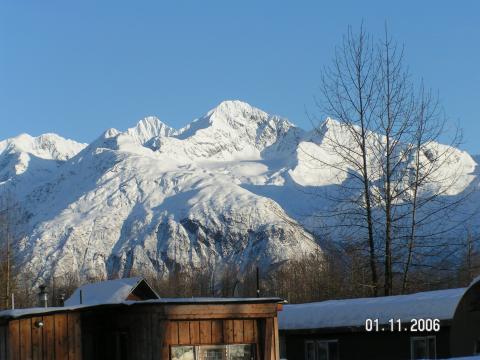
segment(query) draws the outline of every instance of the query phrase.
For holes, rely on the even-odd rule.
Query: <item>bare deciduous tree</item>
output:
[[[324,70],[321,85],[321,100],[316,101],[323,114],[335,118],[337,122],[332,127],[328,122],[318,129],[322,142],[322,154],[307,153],[311,161],[337,175],[337,191],[327,193],[328,200],[334,205],[319,217],[334,219],[333,226],[338,228],[346,227],[354,230],[350,239],[368,252],[371,293],[376,296],[382,279],[384,295],[391,295],[394,290],[395,273],[399,275],[399,287],[403,293],[407,291],[411,266],[425,265],[431,266],[440,249],[451,248],[452,243],[445,240],[446,234],[460,223],[452,218],[450,223],[435,224],[458,207],[469,196],[469,190],[451,197],[462,173],[461,167],[456,164],[460,137],[457,129],[451,132],[451,140],[448,145],[440,145],[447,132],[446,121],[437,99],[421,85],[417,91],[404,63],[403,47],[398,46],[386,31],[382,40],[374,43],[362,25],[357,35],[350,28],[343,40],[342,46],[337,49],[332,66]]]
[[[372,188],[369,160],[370,156],[371,131],[378,108],[378,100],[377,87],[379,72],[379,65],[376,59],[374,45],[362,26],[358,35],[355,35],[350,28],[343,40],[342,46],[336,50],[333,67],[325,69],[322,79],[322,93],[324,102],[320,105],[323,110],[340,122],[340,131],[330,131],[328,139],[323,139],[330,144],[329,149],[333,159],[325,160],[312,154],[312,158],[324,166],[339,172],[349,171],[347,175],[353,177],[350,187],[344,186],[345,196],[334,200],[347,206],[337,208],[338,215],[346,217],[361,218],[361,222],[355,221],[351,223],[366,230],[366,241],[368,245],[368,252],[371,277],[371,287],[374,295],[378,295],[377,252],[374,236]],[[343,137],[345,132],[348,136],[348,141]],[[352,195],[360,192],[360,196]]]
[[[15,236],[15,219],[18,215],[18,208],[10,195],[1,194],[3,195],[0,199],[0,280],[1,288],[0,299],[2,299],[2,307],[9,308],[11,305],[12,294],[15,292],[17,279],[18,275],[15,267],[14,250],[13,248]]]

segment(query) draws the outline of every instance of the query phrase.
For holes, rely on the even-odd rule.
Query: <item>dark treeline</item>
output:
[[[259,284],[260,296],[277,296],[291,303],[296,303],[371,296],[369,266],[367,258],[360,256],[356,248],[325,249],[322,254],[309,255],[277,265],[268,272],[260,270]],[[184,269],[175,267],[164,277],[136,272],[128,276],[144,276],[161,297],[256,297],[257,291],[256,266],[242,272],[234,265],[225,265],[219,270]],[[408,293],[467,286],[480,271],[480,254],[473,247],[467,247],[463,261],[456,265],[445,262],[434,267],[418,267],[412,273],[412,280]],[[31,276],[21,275],[16,271],[11,271],[10,291],[14,294],[16,308],[37,306],[38,288],[31,285]],[[46,282],[50,299],[49,304],[56,306],[61,305],[61,297],[68,298],[76,288],[84,283],[105,280],[101,278],[79,281],[78,275],[72,273]],[[0,274],[2,294],[5,294],[5,266],[2,260]],[[7,303],[3,295],[1,309],[10,308],[11,300]],[[394,280],[401,281],[400,275]]]

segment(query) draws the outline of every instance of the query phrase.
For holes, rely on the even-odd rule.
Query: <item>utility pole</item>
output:
[[[4,305],[6,309],[10,308],[12,292],[12,254],[10,218],[11,214],[11,209],[8,200],[5,203],[4,209],[0,211],[0,226],[3,225],[3,231],[0,231],[0,237],[3,237],[5,244],[5,261],[6,265],[5,272],[5,281],[4,296],[5,300]]]
[[[4,299],[4,308],[8,309],[10,305],[10,295],[11,297],[10,290],[11,286],[10,282],[11,272],[11,258],[10,251],[11,253],[10,244],[10,234],[9,223],[7,218],[8,214],[8,204],[6,208],[0,211],[0,225],[4,225],[2,227],[3,229],[0,228],[0,237],[3,237],[5,244],[5,268],[4,272],[5,280],[5,288],[3,289],[4,293],[3,295]]]
[[[6,268],[6,285],[5,304],[5,308],[8,309],[10,304],[9,305],[10,295],[10,265],[11,267],[10,260],[10,242],[9,229],[8,220],[6,220],[6,263],[7,261]]]
[[[257,265],[256,270],[256,295],[258,299],[260,296],[260,279],[259,268]]]

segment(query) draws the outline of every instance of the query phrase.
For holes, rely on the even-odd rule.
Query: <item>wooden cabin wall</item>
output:
[[[80,314],[76,313],[63,313],[10,320],[8,326],[8,360],[82,360]],[[41,327],[34,326],[39,320],[45,324]]]
[[[226,344],[259,344],[260,339],[259,332],[258,320],[248,319],[225,319],[221,320],[183,321],[169,321],[167,325],[167,330],[162,348],[163,358],[168,359],[169,353],[169,346],[173,345],[205,345],[209,344],[213,345]]]
[[[8,348],[7,349],[8,341],[8,326],[6,325],[0,325],[0,360],[7,360]]]
[[[279,360],[278,325],[276,317],[266,318],[209,319],[187,320],[167,320],[162,312],[125,310],[121,312],[108,310],[100,313],[93,312],[84,314],[82,319],[84,355],[86,359],[139,360],[168,360],[170,356],[170,345],[254,344],[257,352],[257,359],[268,360]]]

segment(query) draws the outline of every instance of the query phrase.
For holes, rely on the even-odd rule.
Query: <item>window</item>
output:
[[[436,336],[426,336],[424,337],[411,337],[411,360],[420,359],[436,359]]]
[[[192,346],[175,346],[171,348],[171,359],[174,360],[195,360],[195,356],[194,347]]]
[[[309,340],[305,342],[305,360],[338,360],[338,340]]]
[[[255,360],[254,349],[254,345],[250,344],[238,344],[234,345],[215,345],[193,346],[171,346],[171,359],[174,360]]]
[[[477,339],[474,343],[474,354],[480,354],[480,339]]]
[[[249,360],[254,359],[253,349],[253,345],[229,345],[227,346],[228,358],[230,360]]]
[[[227,348],[224,346],[199,346],[201,347],[196,347],[197,351],[196,350],[198,360],[226,360],[228,359],[227,354]]]

